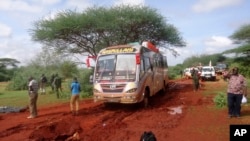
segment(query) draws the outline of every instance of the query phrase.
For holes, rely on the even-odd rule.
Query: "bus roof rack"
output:
[[[155,52],[159,53],[159,49],[158,48],[157,49],[155,45],[148,41],[143,41],[142,44],[142,46],[146,47],[151,50]]]

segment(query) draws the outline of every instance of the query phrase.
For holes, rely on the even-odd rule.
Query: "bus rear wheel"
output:
[[[164,95],[165,94],[167,90],[167,87],[164,80],[163,84],[163,88],[162,86],[161,93]]]

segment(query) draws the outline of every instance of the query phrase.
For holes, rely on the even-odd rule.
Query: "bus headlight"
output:
[[[132,93],[136,91],[137,89],[138,88],[133,88],[125,92],[128,93]]]

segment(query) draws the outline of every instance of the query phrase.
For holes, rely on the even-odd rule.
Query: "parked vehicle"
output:
[[[183,73],[184,71],[184,77],[188,79],[192,78],[191,73],[191,68],[187,68],[185,69],[184,69]]]
[[[201,71],[201,75],[200,76],[202,80],[210,80],[215,81],[216,79],[216,75],[215,70],[213,66],[203,66]]]
[[[217,65],[215,67],[216,74],[222,75],[224,72],[228,67],[228,65],[224,63],[217,63]]]
[[[94,72],[93,84],[94,86],[93,91],[94,97],[94,101],[103,101],[106,103],[125,103],[129,104],[134,103],[138,103],[142,102],[146,108],[148,104],[149,97],[154,95],[161,90],[165,91],[165,89],[168,84],[168,69],[167,60],[166,56],[162,55],[156,47],[152,43],[148,42],[144,42],[141,44],[137,43],[133,44],[121,45],[108,47],[100,51],[97,57],[96,66]]]
[[[188,68],[184,69],[184,77],[188,79],[192,78],[192,76],[191,72],[193,68]],[[196,67],[194,69],[198,71],[198,75],[202,74],[201,73],[200,70]]]

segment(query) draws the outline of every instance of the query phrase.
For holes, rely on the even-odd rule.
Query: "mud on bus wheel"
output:
[[[145,88],[144,93],[144,97],[142,102],[142,106],[145,108],[147,108],[149,105],[149,96],[150,98],[149,94],[150,96],[149,91],[147,88]]]
[[[165,84],[165,80],[163,83],[163,86],[160,93],[163,95],[166,93],[167,89],[167,85]]]

